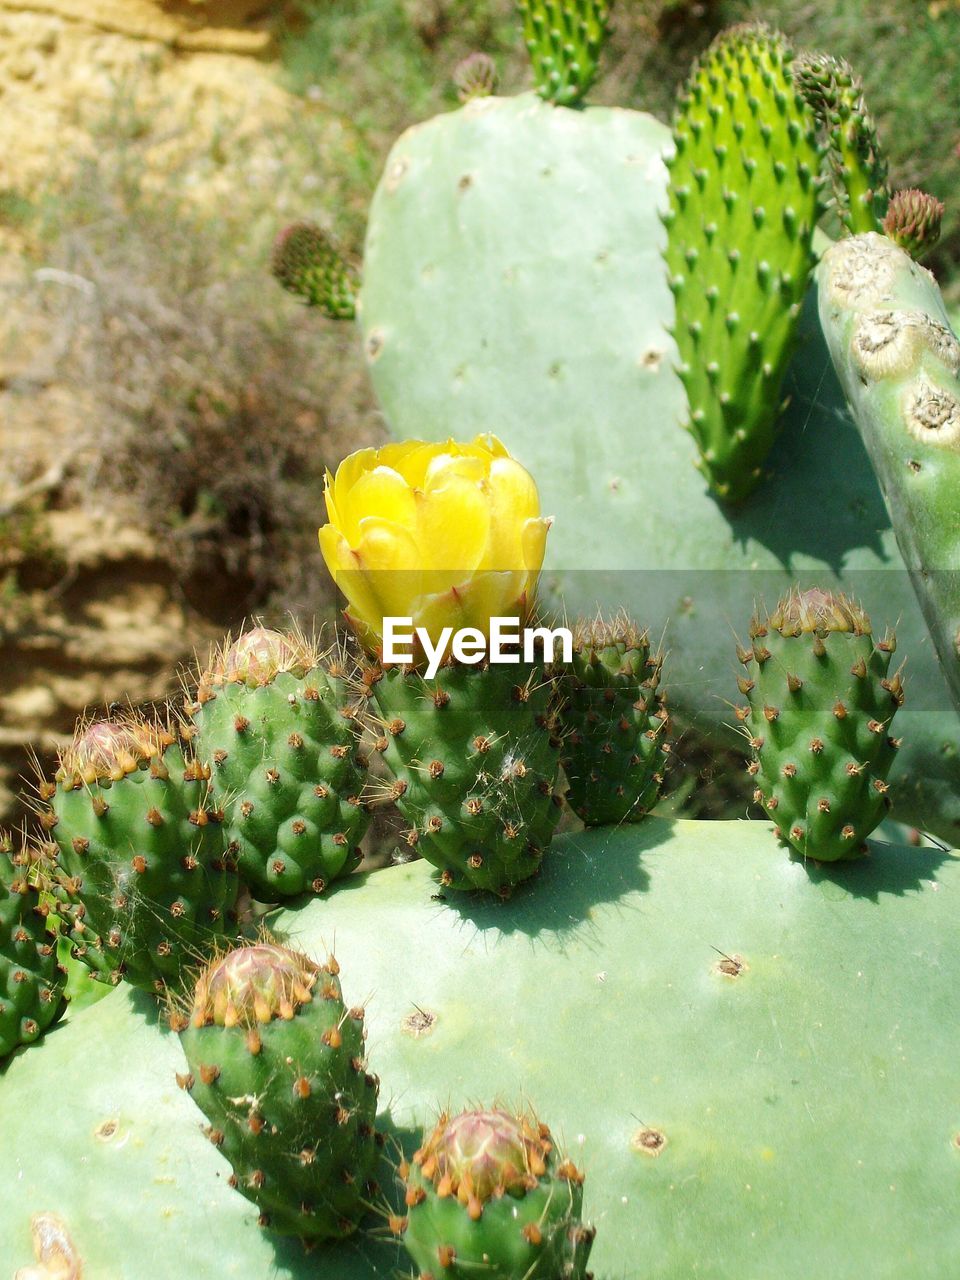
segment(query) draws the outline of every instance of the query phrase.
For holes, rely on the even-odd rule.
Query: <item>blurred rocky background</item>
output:
[[[450,72],[465,53],[480,47],[496,57],[506,93],[523,87],[527,75],[509,0],[208,0],[0,0],[0,821],[17,816],[16,795],[33,751],[47,758],[85,708],[162,698],[176,688],[176,668],[248,615],[279,616],[289,609],[331,615],[332,602],[316,549],[324,470],[348,451],[385,435],[349,327],[307,313],[274,285],[267,270],[271,240],[284,222],[305,216],[329,225],[359,254],[368,202],[392,138],[406,125],[455,104]],[[731,20],[766,18],[803,44],[842,53],[861,73],[893,161],[896,186],[921,185],[947,202],[947,220],[933,266],[952,301],[960,297],[960,6],[947,0],[820,0],[762,3],[619,0],[605,75],[594,97],[669,114],[674,90],[697,50]]]

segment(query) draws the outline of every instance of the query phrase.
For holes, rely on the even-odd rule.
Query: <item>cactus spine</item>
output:
[[[699,61],[679,99],[674,128],[675,153],[670,159],[667,262],[676,303],[674,334],[680,354],[679,371],[689,398],[689,423],[700,453],[700,467],[718,497],[733,503],[743,500],[759,482],[782,409],[781,384],[794,343],[798,317],[813,264],[812,238],[821,209],[820,157],[813,116],[793,82],[790,51],[781,37],[760,25],[723,32]]]

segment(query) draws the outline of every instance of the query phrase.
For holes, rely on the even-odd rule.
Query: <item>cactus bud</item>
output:
[[[917,189],[908,189],[897,192],[892,198],[883,225],[883,229],[888,238],[915,258],[919,257],[939,240],[944,207],[943,203],[934,197]]]
[[[491,96],[496,93],[499,78],[494,61],[490,56],[482,52],[473,52],[459,62],[455,69],[453,78],[460,102],[465,103],[473,99]]]

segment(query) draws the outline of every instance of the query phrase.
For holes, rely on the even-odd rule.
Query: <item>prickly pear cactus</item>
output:
[[[381,672],[372,687],[382,733],[379,745],[396,780],[390,794],[410,826],[404,836],[409,846],[440,870],[440,885],[453,890],[481,889],[504,896],[538,871],[560,815],[560,799],[555,793],[559,763],[559,741],[552,728],[552,684],[540,666],[502,664],[482,667],[450,665],[431,679],[398,666]]]
[[[757,783],[755,800],[765,808],[775,824],[775,833],[801,855],[825,862],[857,857],[866,852],[865,841],[889,810],[888,774],[900,742],[891,735],[891,723],[904,698],[900,672],[889,672],[896,642],[892,632],[875,641],[868,616],[854,601],[815,589],[785,597],[769,616],[754,617],[750,626],[751,648],[740,651],[748,675],[740,678],[740,690],[749,701],[737,714],[747,725],[753,760],[749,768]]]
[[[229,853],[236,862],[240,876],[256,898],[268,903],[304,892],[322,893],[336,878],[352,871],[361,859],[359,844],[370,819],[361,797],[367,768],[359,749],[360,727],[356,709],[357,690],[350,678],[348,659],[338,654],[321,655],[301,634],[254,628],[213,656],[187,708],[196,730],[192,743],[200,758],[211,763],[213,791],[224,814],[224,830]]]
[[[172,731],[131,717],[83,725],[61,758],[56,783],[42,784],[41,794],[52,806],[42,819],[58,849],[64,885],[82,905],[78,947],[100,951],[115,982],[122,978],[148,991],[161,991],[167,983],[177,984],[185,968],[232,931],[238,884],[224,847],[221,814],[210,798],[209,767],[185,756]]]
[[[671,708],[712,739],[735,743],[727,705],[730,633],[761,596],[775,600],[797,581],[856,594],[868,612],[896,619],[902,650],[910,654],[911,699],[897,721],[905,741],[890,782],[898,818],[955,841],[960,830],[960,720],[954,713],[866,451],[853,424],[823,341],[813,297],[801,317],[798,356],[788,368],[781,397],[789,400],[763,483],[739,507],[721,509],[697,470],[694,440],[678,428],[689,412],[672,337],[676,310],[661,257],[667,238],[659,216],[668,204],[669,129],[648,114],[587,105],[573,112],[525,96],[479,99],[406,131],[388,158],[369,216],[359,316],[369,372],[390,427],[400,438],[467,438],[494,425],[509,449],[537,478],[544,510],[563,515],[551,532],[543,582],[563,597],[568,616],[627,605],[671,653]]]
[[[660,793],[669,756],[669,717],[659,689],[663,655],[651,653],[648,635],[622,614],[611,620],[580,620],[573,633],[573,660],[560,677],[558,725],[562,741],[562,765],[568,784],[567,801],[586,826],[640,819],[651,810]]]
[[[790,73],[792,53],[780,37],[763,26],[749,26],[722,33],[699,61],[680,97],[674,128],[674,154],[667,159],[670,170],[667,259],[677,311],[673,331],[680,357],[678,369],[689,399],[689,428],[697,442],[701,465],[713,491],[725,501],[740,502],[758,484],[783,410],[781,384],[795,343],[799,315],[813,265],[813,234],[822,211],[820,161],[813,117]]]
[[[177,1079],[210,1122],[205,1135],[227,1157],[234,1171],[231,1184],[259,1207],[261,1227],[311,1240],[341,1238],[354,1232],[364,1203],[372,1194],[377,1145],[374,1127],[378,1081],[366,1071],[363,1055],[363,1010],[344,1006],[336,962],[330,957],[322,968],[301,953],[267,942],[236,949],[214,960],[200,976],[191,1003],[173,1014],[190,1070]]]
[[[957,523],[957,497],[960,487],[960,343],[955,336],[933,277],[885,237],[870,234],[839,242],[825,255],[820,268],[821,318],[833,359],[878,476],[898,541],[958,709],[960,705],[960,540]]]
[[[407,1211],[397,1228],[421,1277],[439,1272],[453,1280],[468,1280],[479,1271],[497,1280],[582,1280],[595,1232],[581,1222],[582,1174],[571,1161],[560,1156],[549,1128],[530,1115],[495,1109],[463,1112],[455,1116],[442,1115],[411,1159],[401,1164]]]
[[[919,258],[939,240],[944,209],[943,203],[925,192],[915,189],[899,190],[891,199],[883,223],[884,234],[913,258]]]
[[[598,1229],[589,1264],[598,1277],[655,1273],[658,1280],[686,1280],[708,1265],[714,1277],[835,1275],[947,1276],[960,1249],[960,1220],[954,1212],[958,1159],[956,990],[960,987],[960,858],[937,850],[871,843],[871,857],[830,867],[784,858],[766,822],[671,822],[652,815],[641,824],[560,835],[536,882],[505,903],[468,897],[436,902],[432,868],[422,860],[357,879],[349,890],[276,915],[271,924],[319,957],[335,935],[347,1004],[365,998],[368,1060],[383,1081],[378,1126],[389,1135],[385,1155],[401,1150],[409,1161],[442,1106],[452,1114],[486,1099],[525,1100],[543,1116],[584,1175],[583,1213]],[[34,1259],[30,1219],[53,1214],[69,1237],[85,1275],[140,1280],[149,1257],[151,1280],[183,1280],[185,1240],[192,1274],[235,1280],[380,1280],[412,1270],[388,1230],[387,1215],[407,1212],[386,1171],[367,1223],[345,1243],[319,1245],[307,1255],[299,1243],[258,1229],[258,1209],[227,1183],[229,1165],[201,1131],[198,1110],[173,1077],[185,1069],[179,1044],[142,994],[121,987],[8,1065],[3,1081],[4,1140],[0,1147],[0,1240],[11,1272]]]
[[[58,963],[56,940],[47,923],[48,914],[41,902],[41,884],[30,851],[25,848],[16,849],[10,837],[0,831],[0,1062],[20,1046],[32,1043],[63,1013],[65,973]]]

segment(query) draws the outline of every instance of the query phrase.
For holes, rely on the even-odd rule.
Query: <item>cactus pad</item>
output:
[[[81,951],[94,943],[114,975],[153,992],[178,981],[184,969],[229,932],[237,894],[237,879],[225,855],[220,813],[210,802],[209,768],[184,756],[171,731],[132,719],[99,721],[79,730],[71,746],[62,754],[56,784],[43,784],[41,793],[52,805],[44,821],[58,847],[66,888],[82,902],[82,926],[75,939]]]
[[[334,936],[349,1001],[366,996],[369,1059],[383,1079],[380,1126],[410,1159],[441,1106],[453,1114],[482,1100],[527,1098],[585,1173],[583,1213],[599,1227],[589,1264],[599,1278],[649,1271],[660,1280],[688,1280],[710,1263],[711,1276],[809,1280],[811,1275],[946,1276],[960,1251],[960,1221],[954,1211],[960,1166],[956,992],[960,986],[960,858],[937,850],[872,844],[870,857],[832,868],[783,858],[766,822],[673,822],[652,815],[641,824],[558,836],[534,889],[505,903],[461,898],[438,904],[431,868],[421,861],[358,878],[347,891],[280,913],[274,924],[317,955]],[[377,1216],[347,1241],[304,1252],[300,1243],[258,1231],[256,1208],[227,1185],[228,1164],[200,1131],[198,1111],[173,1078],[185,1070],[179,1046],[136,992],[120,988],[10,1064],[4,1078],[4,1141],[0,1146],[0,1236],[10,1271],[31,1265],[31,1218],[53,1212],[69,1231],[86,1275],[140,1280],[148,1257],[151,1280],[182,1280],[186,1240],[193,1274],[227,1280],[386,1280],[405,1268],[401,1249]],[[58,1108],[36,1104],[56,1095]]]
[[[613,0],[516,0],[523,25],[523,34],[532,63],[538,92],[543,99],[555,104],[570,107],[582,101],[597,76],[599,60],[607,32],[607,23]]]
[[[199,978],[190,1011],[172,1016],[191,1070],[177,1079],[208,1118],[207,1136],[234,1167],[233,1185],[261,1209],[261,1225],[277,1232],[314,1240],[339,1238],[354,1232],[362,1201],[370,1196],[376,1153],[374,1124],[378,1081],[366,1072],[363,1060],[363,1010],[345,1008],[333,958],[322,968],[303,955],[271,942],[236,949],[213,961]]]
[[[737,714],[749,725],[748,736],[755,757],[749,768],[757,783],[755,798],[775,823],[776,834],[801,855],[825,862],[856,857],[866,851],[865,841],[890,808],[887,779],[899,742],[890,735],[891,722],[904,698],[901,677],[888,671],[896,645],[892,632],[875,643],[869,619],[861,608],[843,596],[814,589],[785,597],[768,617],[754,617],[750,627],[752,647],[740,653],[748,674],[740,679],[740,689],[749,701]]]
[[[372,686],[382,725],[381,750],[396,779],[391,794],[409,826],[406,842],[441,871],[440,884],[451,889],[482,889],[502,895],[537,872],[559,817],[559,799],[554,792],[559,765],[559,744],[551,729],[552,685],[539,666],[498,664],[485,667],[445,666],[433,679],[393,666]]]
[[[359,842],[370,820],[360,797],[367,769],[359,750],[360,725],[355,716],[355,692],[349,678],[347,660],[334,654],[322,657],[303,637],[255,627],[216,655],[200,679],[195,701],[188,707],[196,729],[194,747],[200,757],[211,764],[213,790],[224,812],[228,850],[254,897],[268,903],[304,892],[321,892],[337,877],[351,872],[360,862]]]
[[[573,661],[560,680],[561,699],[558,721],[563,740],[562,764],[568,784],[567,801],[587,826],[640,819],[653,807],[662,788],[669,749],[666,739],[669,727],[667,711],[658,691],[663,657],[650,654],[649,637],[623,615],[607,623],[600,618],[592,622],[580,621],[574,631]]]
[[[675,155],[668,161],[671,172],[667,259],[677,310],[674,333],[680,355],[679,371],[690,400],[689,426],[699,447],[702,468],[718,497],[739,502],[757,485],[773,442],[782,408],[781,386],[795,339],[800,310],[813,264],[812,239],[820,211],[820,158],[812,115],[794,85],[790,70],[791,53],[780,37],[759,26],[734,28],[722,34],[701,58],[680,96],[674,127]]]
[[[356,298],[359,288],[359,271],[342,254],[332,235],[313,223],[297,222],[282,230],[275,243],[272,262],[273,274],[286,290],[298,296],[309,305],[317,307],[329,318],[339,320],[353,319],[356,313]]]
[[[572,1162],[559,1156],[550,1129],[531,1116],[497,1109],[442,1116],[411,1159],[401,1165],[407,1213],[402,1223],[403,1241],[422,1277],[439,1273],[453,1280],[469,1280],[479,1270],[496,1280],[583,1280],[594,1233],[580,1221],[583,1175]]]

